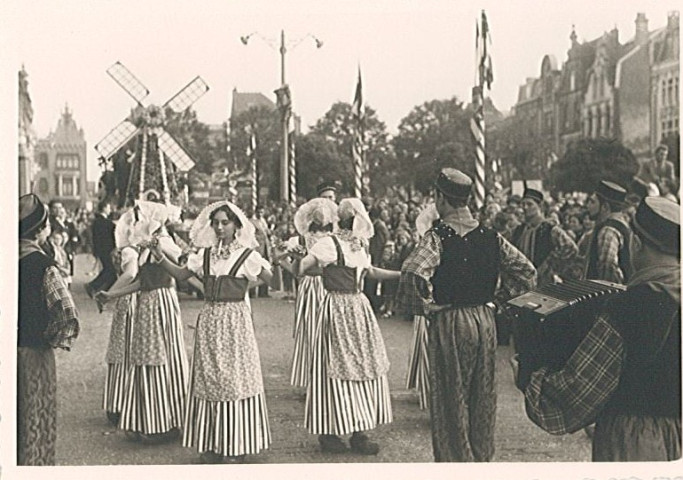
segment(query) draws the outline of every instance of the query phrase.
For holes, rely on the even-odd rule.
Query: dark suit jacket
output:
[[[101,260],[110,258],[111,252],[116,248],[114,234],[114,224],[110,219],[106,218],[98,212],[94,217],[91,229],[92,229],[93,252],[95,256]]]

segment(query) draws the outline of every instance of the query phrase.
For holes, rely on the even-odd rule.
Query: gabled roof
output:
[[[253,107],[265,107],[275,109],[275,103],[261,93],[255,92],[238,92],[235,88],[233,91],[231,113],[230,117],[232,118],[248,110]]]

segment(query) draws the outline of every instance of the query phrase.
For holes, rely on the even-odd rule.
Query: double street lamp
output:
[[[281,114],[282,132],[280,163],[280,198],[284,201],[289,201],[289,179],[288,175],[289,165],[289,121],[291,114],[291,99],[288,85],[286,84],[285,69],[285,58],[288,48],[285,38],[285,33],[283,29],[281,32],[279,49],[281,64],[281,85],[275,92],[277,96],[277,104]],[[310,33],[291,43],[289,47],[291,51],[305,40],[310,38],[315,42],[316,48],[322,48],[323,42],[319,39]],[[253,32],[245,36],[240,37],[241,42],[246,46],[252,36],[256,36],[262,40],[272,48],[276,49],[275,45],[273,41],[263,36],[257,32]]]

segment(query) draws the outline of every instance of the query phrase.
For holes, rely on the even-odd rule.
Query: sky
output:
[[[127,115],[134,102],[106,73],[107,68],[119,60],[152,92],[143,103],[162,104],[199,74],[211,89],[193,105],[201,122],[218,125],[228,118],[233,87],[242,92],[261,92],[274,99],[273,90],[280,85],[280,32],[284,30],[288,47],[285,59],[285,75],[292,92],[294,111],[301,116],[304,130],[321,118],[334,102],[352,100],[359,66],[362,74],[365,103],[375,109],[391,134],[396,133],[400,120],[416,106],[433,99],[456,97],[469,102],[475,79],[475,23],[482,9],[486,11],[491,31],[494,78],[490,96],[497,107],[507,112],[515,103],[519,87],[527,77],[538,77],[543,56],[553,54],[561,65],[565,59],[573,24],[580,41],[593,39],[617,26],[622,43],[634,37],[636,12],[646,12],[651,30],[665,25],[668,11],[679,9],[680,1],[542,1],[520,0],[468,2],[451,0],[391,1],[322,0],[277,2],[270,0],[231,1],[139,0],[68,0],[63,1],[3,0],[0,4],[3,25],[0,36],[4,72],[10,79],[23,65],[27,72],[34,113],[34,129],[40,139],[54,129],[67,103],[88,144],[88,179],[99,178],[94,145]],[[245,47],[239,37],[256,31]],[[324,42],[317,49],[311,34]]]

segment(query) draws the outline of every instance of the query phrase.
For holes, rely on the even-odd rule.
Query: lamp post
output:
[[[289,168],[289,120],[291,116],[291,98],[289,88],[286,83],[285,70],[285,59],[287,51],[287,44],[285,38],[285,33],[282,29],[280,37],[280,44],[279,48],[281,69],[280,82],[280,87],[275,91],[277,98],[277,104],[281,114],[281,140],[280,163],[280,199],[284,201],[289,201],[289,178],[288,174]],[[245,36],[240,37],[241,42],[246,46],[250,38],[255,35],[260,38],[273,49],[275,49],[275,45],[273,41],[264,37],[257,32],[253,32]],[[294,42],[291,46],[291,51],[307,38],[313,38],[317,49],[323,47],[323,42],[313,35],[309,33]]]

